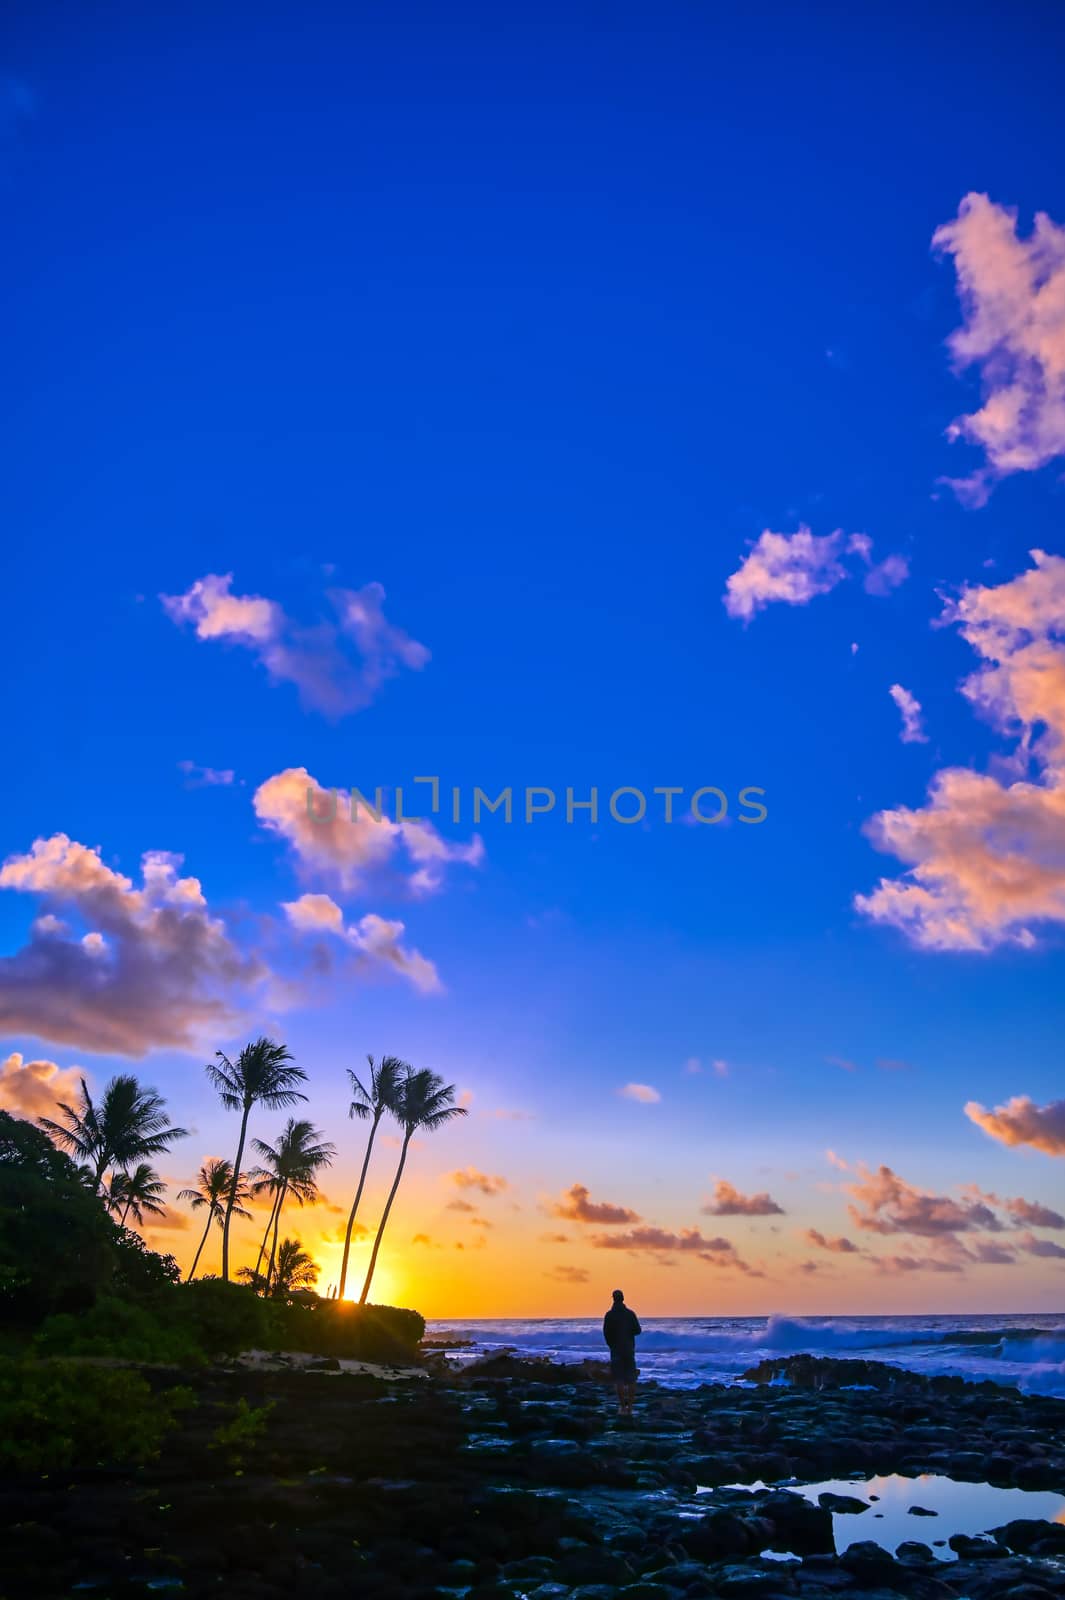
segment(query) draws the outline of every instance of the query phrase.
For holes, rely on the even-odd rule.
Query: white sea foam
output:
[[[1012,1315],[802,1319],[793,1317],[644,1319],[644,1332],[637,1345],[641,1373],[670,1386],[689,1388],[709,1381],[735,1381],[762,1358],[799,1353],[870,1358],[931,1375],[957,1375],[973,1381],[988,1379],[1030,1392],[1065,1395],[1065,1318],[1056,1315]],[[434,1336],[473,1340],[472,1354],[510,1347],[518,1352],[572,1362],[605,1354],[599,1318],[437,1322],[429,1330]]]

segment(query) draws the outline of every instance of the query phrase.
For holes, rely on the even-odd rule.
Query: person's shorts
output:
[[[616,1383],[636,1383],[638,1374],[634,1354],[616,1354],[612,1353],[610,1359],[610,1371],[612,1380]]]

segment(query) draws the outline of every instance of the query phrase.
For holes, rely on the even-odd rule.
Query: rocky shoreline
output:
[[[272,1596],[388,1600],[697,1600],[714,1596],[767,1600],[912,1596],[920,1600],[1040,1600],[1065,1595],[1065,1524],[1015,1519],[989,1539],[939,1538],[935,1523],[914,1515],[914,1534],[893,1557],[868,1537],[836,1555],[832,1514],[876,1518],[867,1500],[814,1504],[780,1485],[895,1473],[1065,1494],[1065,1401],[949,1378],[929,1379],[872,1363],[793,1357],[754,1370],[759,1387],[708,1385],[690,1392],[643,1386],[633,1421],[618,1420],[599,1362],[565,1367],[502,1356],[454,1367],[435,1354],[428,1383],[344,1372],[337,1363],[217,1367],[196,1376],[152,1370],[152,1384],[190,1383],[196,1398],[155,1463],[134,1472],[86,1472],[0,1484],[5,1551],[0,1596],[83,1595],[109,1600],[155,1592],[252,1600]],[[223,1447],[218,1438],[242,1402],[264,1418],[262,1428]],[[761,1482],[759,1492],[725,1487]]]

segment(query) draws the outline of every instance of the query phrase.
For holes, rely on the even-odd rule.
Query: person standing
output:
[[[610,1369],[618,1400],[619,1415],[632,1416],[638,1372],[635,1357],[635,1340],[642,1332],[640,1323],[634,1312],[625,1305],[623,1290],[615,1289],[612,1297],[613,1303],[603,1320],[603,1335],[610,1351]]]

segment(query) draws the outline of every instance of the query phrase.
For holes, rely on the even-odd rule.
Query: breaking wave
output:
[[[1011,1317],[903,1317],[802,1319],[793,1317],[645,1319],[637,1351],[642,1374],[670,1386],[690,1388],[711,1381],[738,1381],[744,1371],[766,1357],[803,1353],[873,1359],[930,1375],[955,1375],[974,1381],[989,1379],[1034,1393],[1065,1394],[1065,1318]],[[569,1362],[605,1355],[599,1319],[438,1322],[429,1331],[436,1337],[467,1341],[467,1356],[505,1349]]]

